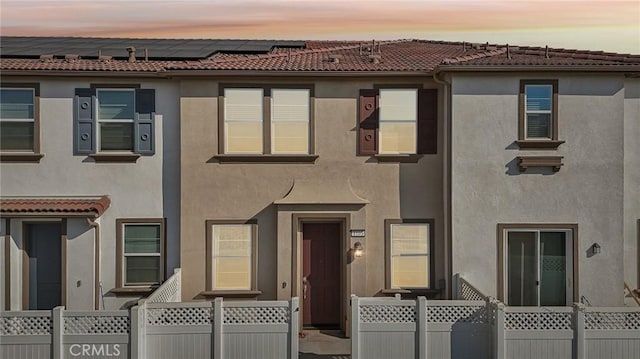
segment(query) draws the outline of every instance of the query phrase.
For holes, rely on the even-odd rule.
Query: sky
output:
[[[543,46],[640,54],[640,1],[590,0],[386,0],[114,0],[0,0],[0,31],[1,35],[168,38],[204,38],[325,40],[381,40],[414,38],[419,39],[460,41],[516,45]]]

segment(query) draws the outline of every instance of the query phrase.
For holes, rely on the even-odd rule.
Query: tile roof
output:
[[[236,72],[240,71],[314,72],[336,73],[345,72],[387,72],[428,73],[438,69],[443,70],[454,68],[485,68],[497,70],[513,67],[543,68],[599,68],[606,70],[640,71],[640,55],[631,55],[592,51],[530,47],[508,47],[503,45],[475,44],[456,42],[413,40],[398,40],[377,42],[339,41],[307,41],[304,48],[275,47],[267,54],[233,53],[216,53],[206,59],[174,61],[140,60],[133,62],[115,59],[104,61],[96,59],[60,59],[6,58],[0,58],[0,71],[74,71],[98,73],[127,72],[153,73],[161,75],[165,73],[197,71]]]
[[[94,217],[99,217],[110,207],[110,198],[105,195],[100,197],[86,198],[35,198],[31,197],[27,198],[0,198],[0,214],[3,215],[67,215],[90,215]]]

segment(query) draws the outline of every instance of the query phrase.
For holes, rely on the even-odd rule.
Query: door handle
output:
[[[304,275],[302,279],[303,287],[303,299],[306,299],[307,297],[308,283],[306,275],[305,277]]]

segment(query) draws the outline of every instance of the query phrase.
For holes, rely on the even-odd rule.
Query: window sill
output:
[[[0,153],[0,162],[23,163],[39,163],[40,159],[44,157],[44,154],[38,153],[23,153],[18,152],[14,153]]]
[[[517,156],[519,171],[523,172],[532,167],[551,167],[554,172],[558,172],[563,165],[562,161],[563,157],[561,156]]]
[[[402,154],[394,155],[376,155],[372,156],[379,162],[386,163],[416,163],[424,156],[419,154]]]
[[[150,287],[119,287],[111,289],[110,292],[118,296],[130,296],[149,295],[159,287],[157,286],[152,286]]]
[[[221,163],[314,163],[319,156],[317,155],[245,155],[237,155],[226,154],[222,155],[216,155],[211,158]]]
[[[514,142],[519,146],[520,149],[544,149],[555,150],[562,144],[566,141],[554,140],[518,140]]]
[[[127,153],[110,154],[106,153],[97,153],[95,154],[91,154],[87,156],[91,158],[97,163],[115,162],[122,163],[135,163],[140,156],[139,154]]]
[[[254,298],[262,294],[262,292],[258,290],[215,290],[211,291],[205,291],[198,293],[205,297],[215,297],[236,298]]]

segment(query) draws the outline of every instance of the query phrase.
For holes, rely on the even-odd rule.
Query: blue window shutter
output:
[[[95,89],[89,88],[78,88],[75,90],[74,105],[74,155],[81,155],[95,153],[96,146],[96,142],[95,103]]]
[[[153,155],[155,152],[155,131],[154,127],[155,107],[155,89],[136,89],[136,108],[134,130],[134,135],[135,139],[134,144],[134,152],[143,155]]]

